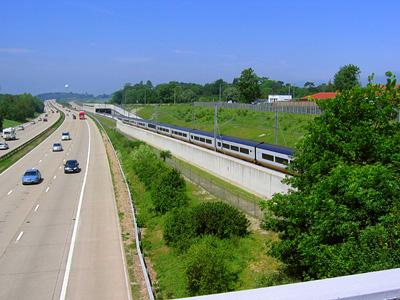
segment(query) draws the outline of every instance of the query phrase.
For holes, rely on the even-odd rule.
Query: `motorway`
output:
[[[82,120],[74,119],[70,112],[64,122],[52,135],[12,166],[0,175],[0,299],[130,299],[118,218],[113,188],[106,152],[100,133],[91,119]],[[43,179],[38,185],[25,186],[20,183],[24,171],[34,167],[41,171]],[[69,159],[77,159],[80,164],[81,172],[73,174],[64,174],[63,163]],[[61,152],[52,152],[52,144],[60,141],[65,150]],[[62,131],[70,131],[71,141],[61,141]]]
[[[24,128],[24,130],[16,130],[16,140],[10,140],[4,141],[9,145],[9,149],[0,151],[0,156],[1,156],[11,151],[37,135],[52,125],[58,120],[59,116],[55,109],[53,109],[54,113],[51,112],[51,109],[46,106],[45,108],[45,112],[37,117],[42,117],[42,121],[45,117],[45,113],[49,114],[47,115],[48,122],[38,121],[38,118],[34,118],[35,124],[28,122],[21,124]],[[0,140],[3,141],[3,139]]]

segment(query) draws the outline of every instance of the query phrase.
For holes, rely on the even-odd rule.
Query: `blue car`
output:
[[[22,178],[22,183],[23,185],[30,184],[36,184],[40,183],[41,179],[41,174],[39,170],[37,169],[31,169],[26,171]]]

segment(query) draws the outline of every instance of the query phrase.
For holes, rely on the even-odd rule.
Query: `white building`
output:
[[[278,101],[291,101],[292,99],[292,95],[269,95],[268,98],[268,103],[274,103]]]

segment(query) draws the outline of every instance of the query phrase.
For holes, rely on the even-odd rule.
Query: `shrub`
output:
[[[140,144],[131,154],[131,166],[140,179],[140,181],[144,183],[146,187],[150,189],[154,180],[158,178],[166,169],[165,165],[160,161],[158,160],[157,156],[151,149],[148,145],[144,144]]]
[[[168,246],[171,246],[178,250],[181,253],[187,250],[191,244],[191,240],[195,235],[194,225],[191,210],[187,207],[180,207],[182,208],[177,208],[168,213],[164,225],[163,232],[163,236]]]
[[[186,184],[179,171],[175,169],[171,169],[166,172],[161,173],[159,178],[153,185],[151,192],[151,198],[153,203],[155,207],[155,211],[159,213],[163,214],[172,209],[176,207],[180,207],[186,205],[188,202],[188,197],[186,194]]]
[[[243,213],[236,208],[229,205],[223,202],[207,202],[196,206],[193,210],[193,218],[195,223],[197,235],[214,235],[219,238],[229,238],[231,235],[244,236],[249,232],[247,230],[250,224],[250,222]]]
[[[187,287],[191,296],[219,293],[234,290],[239,275],[230,267],[229,250],[228,244],[212,236],[205,236],[190,247],[184,257],[184,269]]]

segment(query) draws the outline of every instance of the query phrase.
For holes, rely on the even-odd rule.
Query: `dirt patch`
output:
[[[104,132],[101,131],[104,144],[106,148],[112,174],[115,195],[119,216],[121,230],[128,270],[130,275],[131,287],[132,295],[133,299],[150,299],[139,258],[135,245],[136,246],[134,225],[130,200],[128,191],[121,171],[119,165],[118,160],[108,139]],[[150,261],[146,257],[146,263],[149,275],[151,280],[154,280],[156,275],[154,271],[151,267]]]

